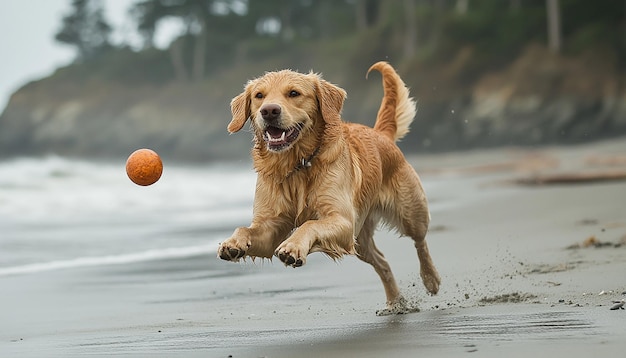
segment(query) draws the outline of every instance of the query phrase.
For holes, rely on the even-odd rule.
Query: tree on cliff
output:
[[[184,0],[176,2],[157,0],[145,0],[135,4],[131,12],[136,17],[138,31],[143,35],[146,47],[151,47],[158,23],[167,18],[176,18],[183,22],[185,30],[179,37],[172,42],[169,49],[170,57],[177,79],[184,82],[189,79],[200,80],[204,79],[207,51],[207,43],[208,37],[207,28],[216,2],[211,0]],[[184,53],[186,39],[191,39],[193,44],[191,68],[187,69]]]
[[[101,0],[72,0],[72,11],[63,18],[61,28],[54,38],[58,41],[77,48],[77,61],[85,61],[98,56],[111,47],[109,37],[112,29],[105,19],[103,13],[103,9]]]
[[[161,81],[200,82],[229,67],[280,59],[289,65],[314,57],[319,61],[351,63],[346,70],[365,68],[374,60],[389,59],[402,69],[420,62],[430,67],[456,58],[469,68],[462,71],[469,79],[484,70],[501,66],[512,60],[531,43],[549,44],[557,35],[561,55],[577,55],[591,48],[604,47],[615,53],[620,64],[626,68],[626,20],[623,3],[606,2],[590,5],[587,0],[479,0],[167,0],[136,0],[130,14],[145,42],[145,47],[138,51],[123,47],[107,52],[110,28],[102,15],[103,0],[72,0],[73,11],[64,18],[57,40],[78,47],[78,60],[89,60],[99,53],[108,52],[87,73],[104,73],[108,79],[117,76],[127,81],[138,78]],[[179,32],[164,51],[154,48],[154,36],[163,24],[178,23]]]
[[[321,0],[307,1],[279,0],[251,1],[235,0],[182,0],[178,1],[154,0],[141,0],[134,5],[131,12],[136,21],[138,31],[143,36],[146,49],[154,46],[154,36],[161,21],[174,19],[181,22],[184,30],[171,43],[168,50],[172,66],[179,81],[201,81],[207,76],[207,68],[226,63],[232,63],[233,58],[243,57],[253,43],[265,42],[266,46],[263,52],[281,44],[292,44],[321,39],[328,39],[339,33],[353,32],[356,26],[354,19],[356,11],[350,1]],[[376,11],[379,1],[361,0],[363,13],[361,17],[364,26],[371,25],[372,10]]]

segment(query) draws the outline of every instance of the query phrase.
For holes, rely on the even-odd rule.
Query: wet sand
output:
[[[428,237],[431,253],[443,279],[440,294],[428,297],[420,281],[416,254],[410,240],[382,230],[377,235],[377,243],[388,259],[406,298],[420,307],[420,313],[379,317],[374,313],[385,305],[383,288],[372,268],[351,256],[336,263],[320,254],[311,255],[304,268],[284,268],[280,262],[262,261],[232,264],[210,256],[54,271],[34,274],[0,277],[0,355],[4,357],[129,356],[270,357],[452,357],[478,355],[485,357],[559,356],[584,357],[591,355],[621,356],[626,348],[625,310],[609,310],[614,301],[626,299],[626,181],[618,180],[571,184],[519,185],[517,179],[542,175],[624,168],[619,161],[589,159],[625,155],[626,145],[623,140],[566,148],[546,148],[533,152],[510,149],[411,157],[428,190],[438,194],[429,196],[432,212],[431,230]]]

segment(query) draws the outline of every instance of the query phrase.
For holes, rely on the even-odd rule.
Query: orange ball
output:
[[[138,185],[145,186],[151,185],[158,181],[161,176],[163,169],[163,165],[161,159],[157,153],[149,149],[138,149],[129,156],[126,163],[126,172],[131,181]]]

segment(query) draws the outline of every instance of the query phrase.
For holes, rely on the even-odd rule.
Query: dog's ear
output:
[[[247,119],[251,116],[250,109],[250,94],[251,86],[252,85],[248,84],[243,92],[232,99],[231,104],[231,108],[232,118],[227,128],[229,133],[234,133],[240,130],[244,125]]]
[[[317,97],[321,115],[326,123],[337,123],[341,121],[340,114],[347,95],[345,91],[337,86],[320,78],[318,81],[317,90]]]

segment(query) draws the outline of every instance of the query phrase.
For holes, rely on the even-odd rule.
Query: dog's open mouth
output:
[[[298,137],[300,133],[300,127],[298,126],[291,127],[287,129],[277,128],[279,127],[268,126],[265,130],[263,137],[267,144],[268,148],[273,151],[280,151],[285,149],[289,147]]]

